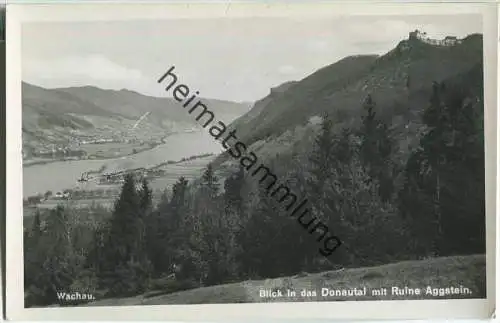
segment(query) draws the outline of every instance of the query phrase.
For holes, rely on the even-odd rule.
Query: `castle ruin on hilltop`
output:
[[[428,37],[426,32],[418,31],[420,30],[416,30],[409,33],[409,40],[416,39],[428,44],[440,46],[451,46],[459,44],[463,41],[454,36],[446,36],[443,40],[433,39],[429,37]]]

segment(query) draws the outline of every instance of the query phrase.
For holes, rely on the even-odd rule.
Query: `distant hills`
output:
[[[151,112],[153,118],[159,121],[166,120],[174,122],[193,124],[193,125],[198,123],[181,107],[179,102],[171,98],[161,98],[143,95],[134,91],[123,89],[119,91],[109,90],[105,90],[91,86],[80,87],[60,88],[55,90],[57,91],[69,94],[78,99],[87,101],[106,110],[114,115],[120,115],[125,117],[134,119],[138,118],[147,112]],[[202,98],[215,114],[222,119],[226,118],[232,121],[236,117],[249,110],[249,106],[242,104],[228,101]]]
[[[151,113],[140,124],[145,124],[141,129],[155,130],[155,133],[181,131],[198,127],[196,120],[182,109],[178,102],[170,98],[161,98],[148,96],[129,90],[106,90],[91,86],[48,89],[22,82],[23,124],[23,147],[42,147],[53,144],[63,144],[76,136],[91,136],[99,133],[103,136],[109,136],[128,129],[145,113]],[[249,110],[249,104],[211,99],[201,99],[222,119],[231,121]]]
[[[444,81],[461,84],[477,93],[482,92],[482,34],[472,34],[450,46],[436,45],[414,37],[402,40],[391,50],[383,55],[357,55],[347,57],[320,69],[300,81],[290,81],[272,88],[267,96],[255,102],[250,110],[249,104],[209,99],[205,100],[220,121],[231,122],[230,128],[236,129],[238,138],[248,146],[265,141],[269,143],[270,151],[286,149],[283,140],[293,146],[301,140],[295,130],[310,128],[311,120],[326,113],[334,118],[337,128],[360,121],[363,100],[370,94],[377,104],[377,114],[396,130],[396,134],[411,141],[419,131],[420,112],[428,105],[432,83]],[[72,137],[96,133],[120,135],[134,124],[145,112],[150,112],[143,125],[144,134],[186,130],[199,126],[195,119],[183,110],[175,99],[146,96],[130,90],[106,90],[91,86],[49,89],[23,83],[23,146],[43,146],[67,141]],[[218,164],[229,158],[223,155],[218,158]]]

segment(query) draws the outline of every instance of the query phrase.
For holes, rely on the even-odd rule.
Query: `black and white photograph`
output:
[[[155,305],[351,303],[364,304],[379,301],[487,300],[487,214],[495,207],[487,204],[487,180],[496,173],[486,167],[485,121],[496,127],[485,110],[485,19],[481,10],[451,12],[426,10],[410,14],[403,5],[387,14],[379,7],[376,14],[230,15],[233,8],[222,6],[223,15],[181,16],[119,19],[119,3],[114,5],[116,19],[44,19],[19,23],[19,82],[14,84],[20,95],[16,116],[17,152],[23,168],[14,194],[20,194],[13,216],[23,220],[19,248],[23,308],[93,308]],[[142,11],[168,11],[167,6],[149,4]],[[80,10],[81,16],[99,11],[98,4],[93,11]]]

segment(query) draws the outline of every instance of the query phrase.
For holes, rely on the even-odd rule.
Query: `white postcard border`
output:
[[[7,65],[6,154],[7,158],[6,191],[6,258],[7,318],[13,320],[126,320],[213,321],[244,319],[319,319],[324,318],[347,319],[409,319],[486,318],[491,316],[494,310],[495,288],[495,228],[496,195],[497,99],[497,71],[498,13],[495,3],[358,3],[249,3],[135,4],[61,4],[49,5],[7,4]],[[198,18],[206,17],[291,16],[299,17],[307,14],[317,16],[338,15],[465,14],[480,13],[483,18],[486,166],[487,299],[451,300],[324,302],[245,304],[185,305],[48,308],[24,309],[23,281],[23,243],[21,129],[21,23],[29,21],[79,21],[114,20],[147,19]]]

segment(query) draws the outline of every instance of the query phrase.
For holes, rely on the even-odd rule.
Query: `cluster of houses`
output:
[[[71,191],[67,190],[66,190],[62,192],[57,192],[53,195],[51,191],[48,191],[44,194],[37,194],[32,196],[28,196],[27,198],[23,200],[23,205],[26,206],[35,206],[43,201],[50,199],[67,199],[71,198]]]
[[[113,139],[94,139],[92,140],[83,140],[78,142],[78,144],[97,144],[108,143],[117,142],[117,140]]]
[[[165,171],[161,169],[155,169],[137,168],[129,170],[110,173],[106,173],[99,176],[98,184],[105,185],[116,184],[123,183],[126,175],[129,174],[133,174],[137,179],[141,179],[145,178],[149,179],[164,176]]]
[[[54,198],[59,199],[68,199],[72,196],[71,195],[69,191],[65,191],[63,192],[57,192],[54,194]]]
[[[443,39],[442,40],[434,39],[430,38],[427,34],[426,32],[418,31],[420,30],[416,30],[409,33],[409,39],[417,39],[421,41],[432,45],[443,46],[453,46],[462,42],[463,41],[454,36],[447,36]]]
[[[39,150],[23,148],[22,153],[24,159],[32,157],[52,158],[63,157],[75,157],[82,158],[86,156],[86,152],[82,150],[77,150],[71,149],[67,147],[54,147],[51,149],[43,149]]]

